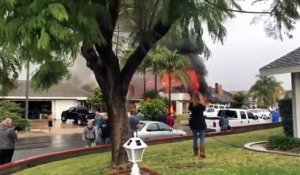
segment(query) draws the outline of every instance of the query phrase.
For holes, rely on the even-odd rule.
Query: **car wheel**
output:
[[[64,116],[61,116],[61,120],[64,124],[67,120],[66,116],[62,115]]]
[[[78,118],[76,123],[78,123],[76,124],[80,126],[84,123],[82,123],[82,119]]]

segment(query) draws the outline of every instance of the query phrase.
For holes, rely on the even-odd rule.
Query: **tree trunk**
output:
[[[169,74],[169,95],[168,93],[169,97],[169,106],[168,104],[169,112],[169,116],[171,113],[171,73],[167,73]]]
[[[157,74],[154,75],[155,80],[154,84],[155,82],[155,92],[157,92]]]
[[[155,88],[155,92],[157,92],[157,67],[155,63],[153,68],[154,70],[154,78],[155,82],[154,80],[155,85],[154,90]]]
[[[144,91],[143,96],[145,96],[146,92],[146,77],[145,76],[146,72],[146,68],[144,66],[143,71],[143,79],[144,87]]]
[[[113,169],[126,169],[128,164],[128,160],[126,151],[123,147],[123,144],[128,140],[130,136],[128,119],[126,107],[126,96],[121,94],[120,91],[122,90],[117,90],[110,93],[110,97],[107,101],[108,115],[112,125],[111,129],[112,149],[112,164],[111,164]]]

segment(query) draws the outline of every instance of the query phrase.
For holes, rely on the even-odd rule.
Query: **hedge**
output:
[[[278,104],[279,106],[279,110],[282,121],[283,128],[284,130],[284,134],[289,137],[293,137],[293,121],[292,104],[292,99],[282,99],[284,100],[280,100]]]

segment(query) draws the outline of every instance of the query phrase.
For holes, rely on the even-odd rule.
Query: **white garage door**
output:
[[[54,117],[55,119],[59,120],[61,119],[61,115],[62,111],[64,111],[70,108],[71,107],[76,107],[77,105],[77,100],[53,100],[52,102],[52,106]]]

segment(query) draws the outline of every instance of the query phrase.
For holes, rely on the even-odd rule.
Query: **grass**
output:
[[[238,147],[242,147],[246,143],[256,141],[266,140],[271,135],[279,135],[283,132],[281,128],[274,129],[271,129],[240,134],[211,138],[207,138],[207,159],[200,159],[192,157],[192,149],[191,147],[192,141],[186,141],[161,145],[150,146],[145,150],[144,160],[141,164],[144,166],[166,175],[197,175],[201,174],[212,175],[241,175],[264,175],[299,174],[300,170],[300,157],[295,157],[249,151]],[[54,175],[65,174],[63,175],[78,174],[90,175],[97,174],[109,174],[108,166],[110,161],[110,153],[105,153],[89,156],[85,156],[51,163],[28,169],[27,169],[16,174],[21,175]]]

